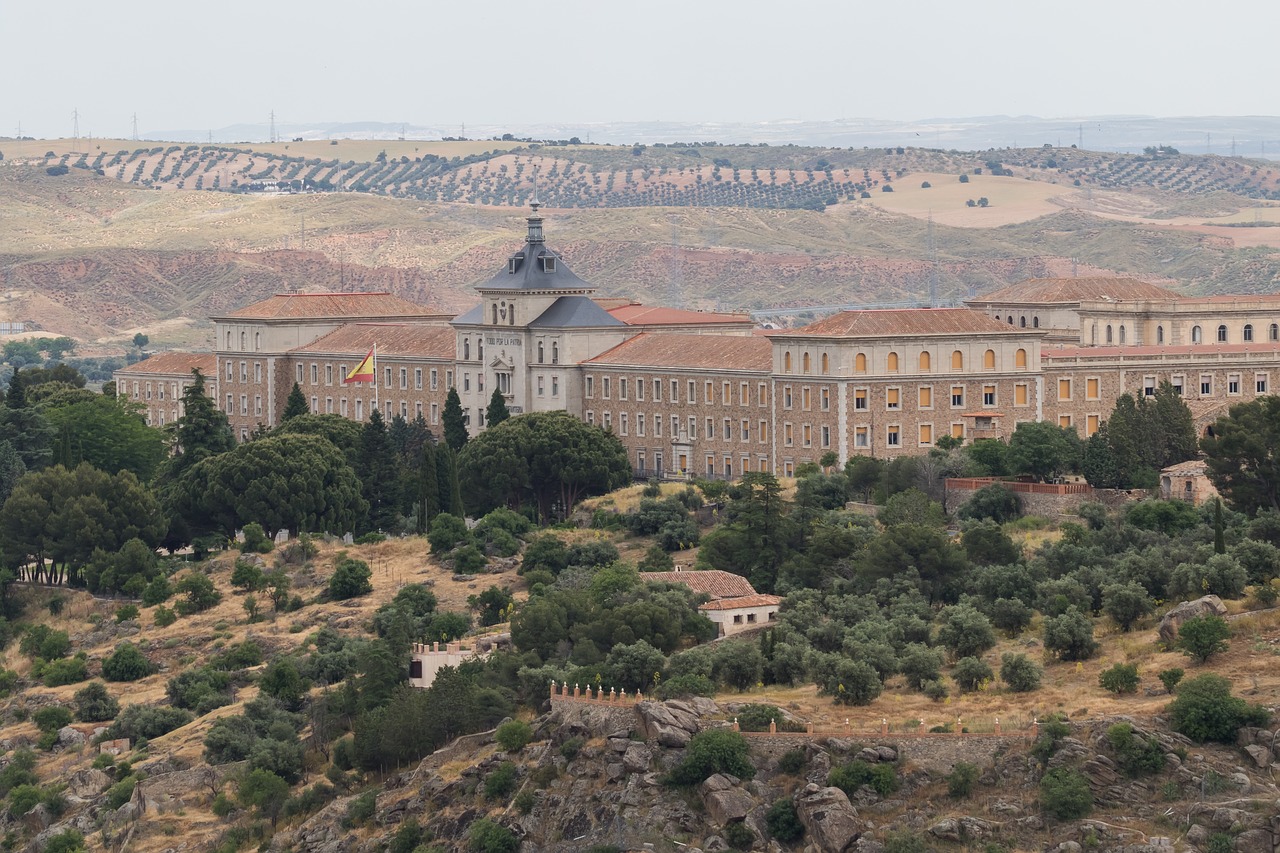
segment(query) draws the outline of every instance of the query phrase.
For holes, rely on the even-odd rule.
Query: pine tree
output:
[[[52,453],[53,430],[43,415],[35,408],[27,404],[25,380],[20,371],[15,369],[0,414],[0,439],[8,442],[14,449],[28,470],[35,470],[47,463]]]
[[[287,399],[286,406],[283,412],[281,420],[282,423],[298,416],[308,414],[310,410],[305,397],[297,382],[295,382]]]
[[[451,387],[448,393],[443,414],[444,437],[447,444],[454,451],[460,450],[465,444],[469,438],[459,396],[455,387]]]
[[[394,527],[398,519],[399,500],[395,461],[385,423],[380,413],[375,409],[362,429],[357,459],[357,471],[362,483],[362,493],[369,506],[369,524],[371,529],[388,531]]]
[[[424,534],[428,530],[431,522],[440,510],[440,491],[437,470],[437,450],[434,444],[428,441],[422,446],[418,469],[417,496],[417,533]]]
[[[439,510],[462,517],[464,513],[457,464],[457,457],[452,448],[446,444],[437,446],[436,463],[438,490]]]
[[[203,459],[224,453],[234,448],[235,440],[226,415],[217,408],[214,402],[205,392],[205,380],[199,370],[193,370],[193,380],[184,390],[182,395],[184,414],[178,421],[177,438],[171,473],[176,476]]]
[[[492,428],[510,418],[510,413],[506,405],[503,397],[499,390],[495,388],[490,401],[486,410],[486,414],[485,423],[488,428]]]

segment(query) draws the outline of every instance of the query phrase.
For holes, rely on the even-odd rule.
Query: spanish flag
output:
[[[361,382],[374,383],[376,367],[376,343],[364,359],[347,375],[343,384]]]

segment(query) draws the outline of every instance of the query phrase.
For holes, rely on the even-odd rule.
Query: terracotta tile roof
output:
[[[1112,358],[1126,356],[1202,356],[1211,358],[1220,354],[1270,353],[1280,355],[1280,343],[1270,342],[1256,342],[1245,344],[1215,344],[1127,346],[1078,346],[1041,349],[1042,364],[1061,359],[1094,358]]]
[[[769,340],[753,336],[703,335],[667,333],[642,333],[587,361],[583,364],[668,368],[689,368],[719,370],[740,370],[768,372],[772,364],[772,346]]]
[[[719,611],[743,608],[751,608],[767,606],[779,606],[783,599],[779,596],[763,594],[755,594],[755,595],[724,598],[712,601],[699,606],[699,610],[710,611]]]
[[[708,594],[713,600],[752,597],[758,595],[745,577],[721,570],[666,571],[664,572],[641,572],[640,576],[643,581],[682,584],[697,592]]]
[[[1203,474],[1207,469],[1207,463],[1203,460],[1198,459],[1181,462],[1161,469],[1161,473],[1172,474],[1181,474],[1188,475]]]
[[[613,307],[602,305],[612,316],[629,325],[636,326],[652,325],[733,324],[749,324],[753,322],[748,314],[705,312],[658,306],[648,306],[628,301],[627,303]],[[611,303],[616,300],[604,300]]]
[[[1071,303],[1108,297],[1115,300],[1158,299],[1176,298],[1180,295],[1166,288],[1129,278],[1117,277],[1088,277],[1084,278],[1057,278],[1031,279],[986,293],[966,302],[975,303],[1004,302],[1011,303]]]
[[[793,336],[806,337],[877,337],[901,335],[1007,334],[1013,332],[1034,332],[1034,330],[1012,328],[982,312],[967,308],[920,308],[916,309],[884,309],[845,311],[800,328],[769,333],[771,337]]]
[[[215,353],[190,353],[173,351],[154,354],[146,359],[115,371],[121,374],[168,374],[189,375],[193,369],[199,369],[204,376],[216,378],[217,366]]]
[[[365,323],[353,323],[345,325],[306,345],[290,350],[294,354],[310,353],[363,356],[377,343],[379,356],[433,358],[453,361],[456,355],[456,334],[453,327],[421,324]]]
[[[339,318],[448,317],[452,315],[429,307],[416,304],[386,292],[359,292],[355,293],[324,293],[278,294],[215,319],[316,319]]]

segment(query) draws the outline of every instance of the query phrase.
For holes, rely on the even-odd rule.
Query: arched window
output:
[[[1119,343],[1122,345],[1126,343],[1126,328],[1123,324],[1119,328]]]
[[[509,325],[515,326],[515,310],[516,306],[513,302],[508,308],[509,314],[508,313]]]
[[[226,334],[226,349],[231,351],[232,345],[232,332],[228,330]]]
[[[558,341],[552,341],[552,357],[551,364],[558,364]]]
[[[887,372],[897,372],[899,368],[898,356],[896,352],[890,352],[887,357]]]
[[[784,354],[784,372],[790,373],[792,369],[792,360],[791,353],[787,350]]]
[[[1039,328],[1039,318],[1037,317],[1033,317],[1033,327],[1035,328]]]
[[[483,338],[477,337],[477,360],[483,361],[484,357],[484,349]]]
[[[498,322],[498,313],[499,309],[497,303],[492,303],[492,324],[497,326]]]
[[[1096,345],[1097,341],[1098,331],[1097,323],[1091,325],[1091,336],[1090,340],[1091,344]]]
[[[470,343],[469,339],[464,339],[463,356],[465,360],[470,360]]]
[[[821,374],[826,376],[829,372],[829,357],[827,353],[823,353],[821,356]]]
[[[539,364],[544,363],[544,343],[540,340],[537,345],[537,360]]]
[[[1191,343],[1198,344],[1202,342],[1202,331],[1201,326],[1197,325],[1192,327],[1191,334]]]
[[[930,353],[926,351],[921,351],[919,358],[919,368],[920,372],[929,372],[931,369],[931,357]]]
[[[1163,344],[1165,340],[1165,335],[1164,330],[1162,325],[1158,326],[1156,331],[1157,335],[1157,344]]]
[[[1248,342],[1253,342],[1253,328],[1252,324],[1246,324],[1243,328],[1242,332],[1243,336],[1243,341]]]
[[[811,371],[810,353],[806,352],[802,356],[802,370],[804,374],[809,374]]]
[[[1217,341],[1225,344],[1228,340],[1228,336],[1227,327],[1224,325],[1219,325],[1217,329]]]
[[[1015,368],[1025,369],[1027,366],[1027,350],[1020,348],[1015,353]]]
[[[954,350],[951,356],[951,370],[963,370],[964,364],[964,358],[963,353],[959,350]]]
[[[1280,340],[1280,325],[1273,323],[1269,325],[1269,340],[1274,342],[1275,341]]]
[[[989,370],[994,369],[996,365],[996,359],[994,351],[989,349],[984,352],[983,361],[983,368]]]
[[[243,331],[240,334],[240,350],[243,351],[247,350],[247,333]]]
[[[1014,321],[1012,316],[1007,316],[1007,321],[1008,325],[1013,325]]]
[[[861,374],[866,373],[867,369],[866,355],[862,353],[858,353],[855,357],[855,372]]]
[[[1109,323],[1106,327],[1105,332],[1106,337],[1104,341],[1108,344],[1113,343],[1113,331],[1112,327]]]
[[[1019,327],[1025,328],[1027,324],[1026,317],[1021,315],[1019,322]]]
[[[255,332],[254,339],[254,351],[259,351],[261,347],[261,332]]]

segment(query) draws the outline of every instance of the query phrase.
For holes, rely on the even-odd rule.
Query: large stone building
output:
[[[640,475],[736,477],[753,470],[791,476],[797,466],[831,453],[841,462],[858,455],[884,457],[925,452],[944,435],[964,439],[1007,438],[1021,421],[1050,421],[1092,435],[1121,393],[1151,394],[1166,380],[1184,396],[1203,430],[1232,403],[1270,393],[1280,366],[1280,296],[1188,298],[1156,285],[1123,278],[1045,279],[1008,286],[956,308],[847,311],[794,330],[757,330],[748,316],[644,306],[627,299],[601,298],[543,240],[543,221],[535,205],[524,244],[493,277],[477,286],[481,303],[457,318],[383,293],[280,295],[214,319],[217,351],[206,355],[163,354],[116,373],[118,388],[146,407],[151,424],[169,423],[180,414],[175,401],[192,366],[211,373],[208,389],[243,439],[259,424],[275,425],[295,381],[313,410],[364,421],[375,408],[385,417],[421,415],[437,432],[448,389],[457,387],[470,432],[483,430],[485,410],[496,388],[512,413],[565,410],[618,435]],[[347,385],[344,377],[376,345],[376,382]]]

